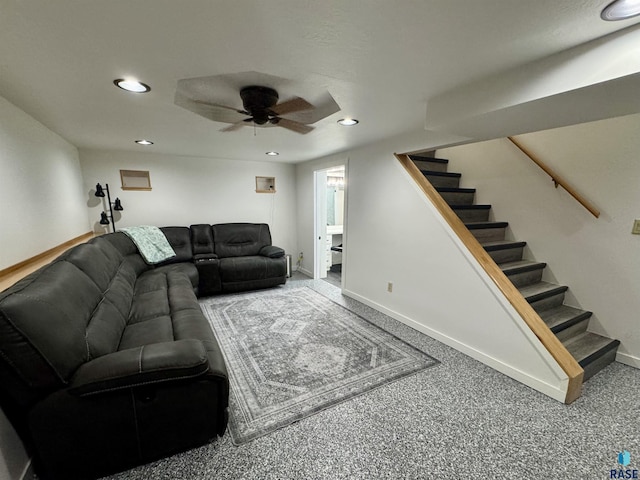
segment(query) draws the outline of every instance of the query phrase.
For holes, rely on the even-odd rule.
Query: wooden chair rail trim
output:
[[[520,144],[512,137],[507,137],[520,151],[535,163],[546,173],[551,177],[556,187],[560,186],[564,189],[591,213],[594,217],[599,218],[601,212],[572,187],[566,180],[533,154]]]
[[[580,396],[584,373],[583,369],[520,293],[440,195],[408,156],[404,154],[394,154],[398,160],[437,209],[463,243],[525,322],[549,352],[569,378],[569,383],[564,403],[571,403]]]
[[[88,232],[86,233],[74,238],[48,250],[30,258],[1,270],[0,271],[0,279],[21,269],[32,266],[49,256],[62,254],[65,251],[76,244],[85,242],[94,237],[94,232]]]

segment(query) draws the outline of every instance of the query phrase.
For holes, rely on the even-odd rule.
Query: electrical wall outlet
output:
[[[392,282],[388,282],[387,291],[390,293],[394,292],[393,291],[393,284]]]
[[[634,222],[631,234],[640,234],[640,219],[636,219]]]

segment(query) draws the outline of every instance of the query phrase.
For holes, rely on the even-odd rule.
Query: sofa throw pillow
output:
[[[175,252],[169,243],[166,237],[158,227],[152,226],[137,226],[135,227],[127,227],[119,229],[124,233],[134,242],[146,263],[151,265],[159,263],[169,259],[175,256]]]

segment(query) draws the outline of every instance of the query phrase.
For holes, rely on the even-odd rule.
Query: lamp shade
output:
[[[103,188],[99,183],[97,184],[96,185],[96,189],[95,196],[98,197],[105,197],[105,194],[103,190]]]
[[[114,206],[113,209],[117,211],[122,211],[123,209],[121,202],[119,198],[116,198],[114,202]]]
[[[109,225],[110,223],[106,213],[104,212],[105,211],[101,212],[101,218],[99,223],[102,225]]]

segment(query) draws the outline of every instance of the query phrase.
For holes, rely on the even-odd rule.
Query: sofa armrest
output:
[[[259,252],[260,255],[271,258],[279,258],[285,256],[285,252],[282,248],[275,246],[269,245],[261,248]]]
[[[206,351],[201,341],[192,339],[185,339],[172,342],[157,343],[116,352],[99,357],[82,365],[75,374],[68,391],[74,395],[83,396],[90,395],[144,385],[200,376],[207,372],[209,368]]]

